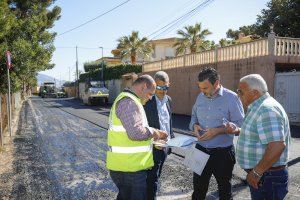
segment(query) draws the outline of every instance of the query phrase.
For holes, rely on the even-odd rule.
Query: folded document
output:
[[[201,175],[203,170],[205,167],[208,160],[210,156],[210,155],[207,154],[196,148],[195,149],[195,145],[194,145],[190,148],[189,148],[187,153],[183,162],[185,166],[186,166],[191,169],[191,170],[199,175]]]
[[[189,136],[182,135],[184,136],[178,136],[169,140],[167,143],[168,146],[171,147],[185,147],[189,146],[196,141],[197,141],[197,138]]]

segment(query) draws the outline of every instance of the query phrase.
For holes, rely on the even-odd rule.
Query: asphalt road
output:
[[[44,99],[33,97],[25,103],[20,114],[20,121],[14,143],[13,153],[14,159],[11,172],[0,174],[0,199],[115,199],[117,190],[110,178],[105,166],[106,135],[107,122],[110,106],[86,106],[74,99]],[[192,192],[192,173],[182,163],[182,158],[175,155],[170,155],[164,165],[160,185],[159,199],[189,199]],[[287,199],[299,199],[300,171],[300,140],[294,137],[291,151],[290,168],[290,191]],[[234,199],[250,199],[249,193],[244,180],[246,174],[236,165],[234,170],[233,185]],[[185,131],[189,120],[188,116],[174,115],[174,122],[176,130]],[[212,177],[207,199],[218,199],[216,181]],[[293,135],[299,135],[299,129],[295,126]]]
[[[79,101],[75,99],[47,99],[45,101],[67,112],[80,117],[89,121],[97,125],[102,127],[107,128],[108,117],[110,109],[110,105],[86,106]],[[286,199],[299,199],[300,195],[299,190],[300,192],[300,126],[291,125],[291,129],[292,143],[290,150],[290,157],[288,165],[289,165],[290,177],[289,194]],[[250,199],[248,188],[246,187],[245,180],[246,173],[237,165],[235,165],[233,181],[233,189],[235,198],[244,199]],[[187,133],[188,129],[188,125],[190,120],[190,116],[182,115],[173,115],[173,123],[175,134]],[[210,184],[208,199],[217,199],[217,194],[216,183],[213,177]],[[175,155],[171,155],[165,164],[168,165],[168,161],[177,163],[178,166],[182,166],[181,165],[182,160]],[[182,191],[184,196],[189,197],[192,191],[190,186]],[[175,149],[174,152],[180,155],[184,155],[186,153],[180,149]],[[162,175],[162,186],[164,182],[169,182],[168,179],[164,179],[164,172]],[[190,178],[186,180],[187,184],[192,184]],[[235,136],[235,143],[237,139]],[[162,194],[162,199],[164,199]],[[167,171],[166,169],[163,170]]]

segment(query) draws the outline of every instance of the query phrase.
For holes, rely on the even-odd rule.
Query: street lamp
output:
[[[78,49],[76,45],[76,72],[77,87],[77,96],[78,100],[80,96],[79,94],[80,90],[79,92],[79,77],[78,62],[78,50],[77,49]]]

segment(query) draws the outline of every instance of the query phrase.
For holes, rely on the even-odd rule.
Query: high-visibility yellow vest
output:
[[[122,123],[116,114],[116,105],[122,98],[127,97],[131,98],[135,102],[139,108],[142,115],[143,122],[143,126],[148,126],[147,118],[144,109],[142,105],[141,100],[134,95],[128,92],[122,92],[115,100],[110,112],[109,121],[108,138],[107,140],[110,151],[107,151],[106,165],[109,170],[127,172],[134,172],[151,168],[154,164],[153,160],[152,147],[152,143],[151,139],[143,141],[134,141],[129,138],[124,127],[123,127]]]

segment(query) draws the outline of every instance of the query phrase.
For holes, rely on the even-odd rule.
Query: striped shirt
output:
[[[170,115],[167,106],[168,99],[166,95],[165,95],[163,99],[161,100],[155,95],[157,107],[158,115],[159,118],[160,130],[166,131],[168,134],[168,139],[170,139],[171,138],[170,133]]]
[[[288,151],[290,143],[290,131],[288,118],[282,106],[273,98],[267,93],[258,99],[248,106],[248,110],[244,119],[241,129],[240,135],[237,142],[236,152],[236,156],[238,164],[244,169],[250,169],[255,167],[262,158],[264,154],[267,147],[268,143],[276,141],[284,141],[286,146],[283,152],[278,161],[274,163],[273,167],[282,165],[286,165],[288,160]]]
[[[138,141],[147,140],[151,137],[152,133],[151,127],[147,127],[143,126],[143,123],[142,114],[138,106],[131,98],[127,97],[126,97],[117,102],[116,109],[116,113],[117,117],[121,120],[122,124],[125,129],[127,133],[129,138],[132,140]],[[129,92],[135,95],[131,90],[125,88],[124,92]]]

